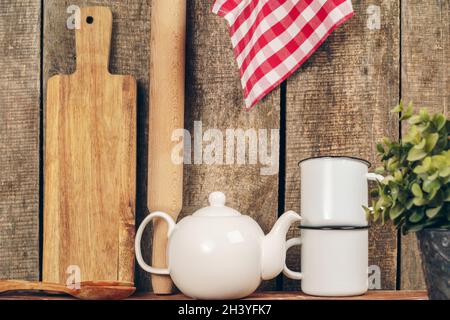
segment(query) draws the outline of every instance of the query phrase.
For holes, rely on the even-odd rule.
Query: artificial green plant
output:
[[[439,228],[450,229],[450,143],[449,139],[450,127],[450,121],[441,113],[429,114],[427,109],[421,109],[418,114],[413,114],[413,107],[411,102],[406,108],[402,102],[391,111],[399,114],[401,125],[408,123],[407,134],[397,142],[387,138],[381,143],[376,146],[381,158],[383,166],[375,170],[386,177],[371,192],[373,199],[371,208],[365,208],[368,218],[383,223],[388,219],[392,220],[395,225],[405,233],[421,230],[425,228]]]

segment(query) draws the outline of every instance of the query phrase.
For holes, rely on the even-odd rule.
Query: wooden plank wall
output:
[[[210,1],[201,1],[188,1],[188,23],[187,68],[187,81],[185,126],[193,136],[194,121],[201,121],[204,132],[209,129],[218,129],[225,135],[225,129],[266,129],[279,129],[280,105],[280,89],[275,90],[250,112],[242,111],[243,102],[242,93],[238,72],[226,26],[223,19],[210,13]],[[190,214],[207,204],[208,194],[213,191],[223,191],[227,197],[227,205],[233,207],[257,220],[264,231],[268,232],[277,218],[278,198],[278,175],[260,175],[261,165],[202,165],[185,165],[183,215]],[[275,289],[275,281],[263,283],[262,289],[269,290]],[[204,147],[210,142],[205,141]]]
[[[205,205],[208,192],[222,190],[227,194],[228,204],[255,218],[267,233],[281,211],[300,208],[298,161],[309,156],[333,154],[360,156],[373,162],[377,160],[374,145],[382,136],[399,137],[399,123],[388,111],[401,98],[415,100],[417,106],[423,105],[448,113],[450,98],[449,69],[450,65],[449,2],[445,0],[435,1],[425,4],[416,0],[399,0],[353,1],[355,16],[336,31],[281,88],[274,91],[251,112],[241,110],[243,104],[239,78],[225,21],[209,12],[211,0],[189,0],[188,5],[187,83],[185,127],[194,135],[194,121],[200,121],[204,131],[218,128],[224,135],[226,129],[281,129],[281,153],[280,174],[263,176],[260,171],[262,165],[185,165],[184,216]],[[49,76],[59,73],[72,73],[75,67],[74,32],[66,27],[68,5],[106,5],[112,8],[114,19],[110,70],[114,73],[134,75],[138,81],[138,187],[137,204],[138,224],[142,220],[146,205],[148,104],[148,68],[151,0],[44,0],[42,9],[40,0],[21,1],[3,1],[0,5],[0,65],[3,70],[0,89],[0,278],[38,279],[39,273],[39,109],[41,96]],[[398,249],[396,231],[390,225],[372,227],[370,234],[370,264],[378,265],[382,271],[381,288],[423,288],[417,249],[413,237],[402,238]],[[263,284],[262,289],[297,290],[299,283],[280,278],[278,282],[273,281]],[[151,290],[150,277],[138,268],[136,279],[141,290]],[[299,267],[299,251],[292,249],[288,256],[289,265],[294,269]],[[378,6],[381,17],[380,29],[373,21]],[[146,234],[148,250],[145,258],[150,261],[150,229]],[[41,45],[41,21],[43,21],[43,36]],[[43,65],[42,74],[40,69],[41,53]],[[290,236],[297,234],[294,227]],[[41,76],[44,88],[40,88]]]
[[[287,81],[286,110],[286,208],[300,210],[300,185],[298,161],[312,156],[335,155],[344,155],[360,157],[376,163],[375,143],[385,136],[396,138],[398,133],[398,124],[395,118],[390,115],[389,110],[399,99],[399,47],[399,4],[395,1],[378,1],[382,17],[380,29],[368,27],[367,9],[374,1],[353,1],[355,15],[341,27],[337,29],[300,69]],[[381,270],[381,287],[388,289],[395,289],[396,283],[397,235],[391,224],[383,227],[373,226],[370,230],[370,265],[378,265]],[[288,263],[293,268],[300,268],[300,248],[293,248],[288,256]],[[297,289],[300,283],[285,279],[284,284],[285,289]],[[292,234],[296,235],[298,230],[293,229]]]
[[[448,118],[450,114],[449,110],[450,102],[450,1],[436,1],[402,0],[402,42],[401,46],[402,58],[402,96],[405,101],[413,101],[416,108],[426,107],[435,112],[443,112]],[[401,275],[401,289],[420,289],[425,287],[419,252],[415,235],[411,234],[401,238]],[[404,133],[406,127],[401,129]]]
[[[209,12],[210,1],[188,1],[188,43],[186,108],[185,127],[193,134],[194,121],[201,121],[204,133],[207,129],[218,129],[225,133],[226,128],[241,128],[245,130],[250,128],[275,129],[279,128],[279,90],[275,90],[270,96],[266,98],[254,112],[248,113],[241,111],[242,97],[240,84],[226,27],[222,19]],[[138,82],[138,184],[137,207],[138,225],[143,218],[147,192],[146,179],[148,116],[148,62],[148,44],[150,33],[150,1],[140,0],[126,1],[72,1],[46,0],[44,7],[44,80],[57,73],[72,73],[75,67],[74,32],[66,28],[67,13],[66,8],[70,5],[86,6],[93,5],[108,5],[113,10],[113,36],[110,68],[113,73],[134,75]],[[183,215],[189,214],[197,209],[206,205],[209,192],[220,190],[226,193],[229,205],[238,208],[244,212],[255,217],[266,232],[276,219],[278,202],[278,175],[260,176],[260,166],[230,166],[186,165]],[[141,290],[152,290],[149,275],[137,267],[137,281]],[[148,249],[144,258],[150,262],[151,246],[150,227],[145,236]],[[264,289],[274,289],[274,282],[264,283]]]
[[[0,1],[0,8],[0,85],[0,278],[20,278],[34,280],[39,278],[39,139],[40,77],[41,53],[40,49],[41,31],[41,0],[25,0],[23,1]]]

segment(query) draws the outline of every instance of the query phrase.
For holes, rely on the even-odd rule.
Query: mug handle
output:
[[[367,173],[366,176],[366,178],[370,181],[382,182],[382,179],[383,181],[385,177],[379,174],[373,173]],[[373,207],[369,207],[370,210],[373,210]]]
[[[374,173],[368,173],[367,172],[366,177],[369,181],[376,181],[381,182],[384,178],[384,176]]]
[[[164,212],[156,211],[147,216],[143,221],[137,231],[135,241],[135,247],[136,257],[139,264],[144,270],[150,273],[162,275],[169,275],[169,268],[155,268],[147,264],[143,259],[141,249],[141,242],[143,233],[148,223],[154,218],[158,217],[164,219],[168,224],[168,228],[167,237],[169,238],[175,227],[175,222],[172,217],[165,213]]]
[[[301,272],[296,272],[289,269],[285,263],[284,267],[283,272],[284,275],[291,279],[298,280],[302,280],[303,276]],[[286,251],[290,249],[291,247],[302,244],[301,238],[290,238],[286,243]]]

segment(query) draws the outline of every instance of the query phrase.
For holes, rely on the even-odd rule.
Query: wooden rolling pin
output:
[[[186,0],[153,0],[151,18],[150,67],[150,96],[149,129],[148,207],[151,212],[156,211],[162,211],[168,213],[176,220],[182,208],[183,174],[183,164],[175,164],[171,158],[172,149],[178,142],[171,141],[173,130],[184,127],[185,56],[186,10]],[[167,225],[161,220],[155,220],[153,227],[153,239],[152,266],[157,267],[166,267]],[[174,288],[170,276],[152,275],[152,281],[153,291],[157,294],[170,294]]]

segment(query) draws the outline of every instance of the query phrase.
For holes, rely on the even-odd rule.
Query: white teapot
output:
[[[162,212],[153,212],[144,219],[137,232],[135,243],[137,261],[142,268],[148,272],[156,274],[170,275],[174,283],[184,294],[197,299],[235,299],[244,297],[254,292],[263,280],[268,280],[276,277],[285,268],[286,247],[286,235],[291,224],[301,219],[297,213],[290,211],[283,214],[278,220],[268,235],[264,236],[262,229],[251,217],[244,215],[233,209],[225,206],[225,195],[220,192],[214,192],[209,195],[210,206],[201,209],[177,223],[167,214]],[[164,269],[151,267],[144,262],[141,251],[141,237],[146,226],[155,216],[164,219],[168,224],[168,238],[167,258],[168,268]]]

